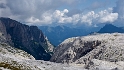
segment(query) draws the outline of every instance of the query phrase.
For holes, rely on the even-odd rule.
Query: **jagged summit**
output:
[[[37,29],[39,28],[35,26],[30,26],[23,24],[22,24],[19,22],[15,20],[13,20],[9,18],[2,18],[4,17],[0,18],[0,32],[3,33],[1,34],[5,36],[6,40],[6,42],[10,44],[10,45],[15,47],[16,48],[21,49],[27,52],[35,57],[36,59],[49,60],[51,56],[51,53],[49,52],[52,52],[53,46],[51,45],[50,44],[44,35],[41,30]]]

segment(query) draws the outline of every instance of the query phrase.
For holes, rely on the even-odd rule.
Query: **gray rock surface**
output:
[[[84,67],[87,68],[89,70],[124,70],[124,66],[123,68],[124,62],[123,61],[115,62],[106,61],[95,59],[93,59],[88,63],[89,64]]]
[[[108,57],[107,59],[101,59],[100,61],[100,58],[94,59],[97,57],[93,57],[97,54],[99,54],[99,51],[106,50],[106,45],[108,45],[108,43],[103,43],[102,41],[100,42],[101,39],[99,38],[98,39],[94,41],[95,40],[91,38],[93,37],[94,38],[95,36],[99,37],[99,36],[100,35],[96,35],[84,37],[82,38],[86,41],[88,41],[84,43],[88,44],[88,43],[91,45],[86,45],[90,47],[90,46],[94,48],[93,49],[83,56],[74,62],[72,63],[67,62],[69,63],[67,64],[68,63],[61,64],[63,63],[56,63],[47,61],[39,60],[35,60],[33,56],[32,56],[26,52],[22,50],[20,50],[11,46],[8,44],[6,42],[6,37],[3,36],[1,32],[0,33],[0,40],[3,40],[1,41],[0,42],[0,70],[124,70],[124,62],[123,60],[113,61],[109,61]],[[118,44],[122,43],[123,43],[123,38],[124,34],[101,34],[100,37],[105,36],[104,37],[105,40],[110,38],[114,39],[114,36],[118,36],[117,40],[117,41],[115,41],[116,42],[121,42],[119,43]],[[72,42],[75,41],[73,40],[78,38],[74,38],[72,40],[72,38],[67,41],[67,39],[64,43],[63,41],[63,44],[67,43],[68,41],[70,42]],[[108,42],[112,45],[112,43],[113,43],[113,45],[117,44],[112,42]],[[108,50],[107,52],[103,52],[103,54],[108,53]],[[118,54],[114,54],[113,57],[114,57]],[[78,44],[79,46],[78,42],[76,43],[75,44],[75,45]],[[73,53],[72,49],[71,52],[68,53]],[[68,55],[72,57],[74,57],[72,55]],[[122,40],[120,41],[118,41],[118,40]],[[116,50],[115,46],[113,49],[115,48]],[[77,54],[75,53],[74,53],[75,55]],[[79,54],[80,56],[79,52],[77,55]],[[92,39],[87,39],[90,38]],[[120,54],[122,53],[117,53]],[[110,40],[106,40],[108,41]],[[3,42],[4,40],[5,42]],[[85,45],[84,47],[86,47]],[[77,48],[79,48],[78,46]],[[121,48],[123,48],[122,46]],[[103,58],[102,56],[101,58]],[[119,56],[118,58],[120,58]],[[93,45],[95,46],[92,46]]]
[[[124,61],[124,34],[119,33],[115,33],[111,34],[106,33],[104,34],[91,35],[87,36],[79,37],[75,37],[67,39],[63,42],[55,49],[54,54],[51,59],[51,61],[56,62],[62,63],[61,62],[65,63],[69,63],[74,62],[80,64],[80,63],[88,65],[86,64],[88,64],[90,60],[95,59],[103,60],[107,61],[116,62],[120,61]]]

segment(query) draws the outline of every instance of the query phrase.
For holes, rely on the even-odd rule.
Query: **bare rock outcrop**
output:
[[[68,63],[74,62],[78,59],[82,57],[88,53],[101,44],[101,41],[96,40],[92,41],[84,41],[79,38],[77,38],[73,40],[73,42],[64,43],[64,42],[57,47],[54,52],[55,54],[52,56],[51,61],[61,63],[62,62],[63,63],[67,62]]]
[[[37,28],[39,27],[34,26],[30,26],[23,24],[20,23],[20,22],[13,20],[9,18],[2,18],[1,16],[0,21],[0,31],[2,34],[6,39],[7,40],[2,40],[0,41],[4,41],[14,47],[25,51],[32,55],[37,59],[48,60],[51,58],[51,54],[53,47],[46,38],[40,29]]]
[[[55,50],[53,56],[52,55],[51,61],[56,62],[62,63],[61,62],[65,63],[69,63],[74,62],[78,64],[85,64],[85,65],[89,64],[89,63],[92,59],[96,59],[101,60],[113,62],[124,61],[124,34],[119,33],[115,33],[109,34],[110,33],[107,33],[103,34],[99,34],[86,36],[80,37],[75,37],[67,39],[58,46]]]

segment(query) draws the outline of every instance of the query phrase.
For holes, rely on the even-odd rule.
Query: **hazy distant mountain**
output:
[[[52,52],[52,49],[53,47],[48,41],[45,37],[41,30],[39,29],[37,28],[39,27],[34,26],[30,26],[22,24],[20,22],[13,20],[9,18],[0,18],[0,31],[5,38],[5,41],[10,45],[14,47],[25,51],[34,56],[36,59],[49,60],[51,56],[49,52]],[[2,42],[4,41],[3,39]]]
[[[117,32],[120,33],[124,33],[124,28],[113,26],[115,25],[110,24],[106,24],[103,28],[99,29],[101,30],[97,32],[100,33],[113,33]]]
[[[53,45],[57,46],[58,45],[63,41],[68,38],[78,36],[83,36],[88,34],[90,32],[84,29],[72,28],[64,26],[48,27],[50,26],[42,26],[40,27],[39,27],[48,38]]]

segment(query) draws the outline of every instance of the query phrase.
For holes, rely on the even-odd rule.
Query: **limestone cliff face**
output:
[[[78,59],[84,56],[95,48],[97,47],[95,46],[99,46],[101,43],[102,42],[97,40],[91,41],[84,41],[80,39],[82,38],[76,38],[71,40],[74,40],[72,42],[68,42],[66,41],[61,44],[55,49],[54,54],[51,59],[51,61],[61,63],[67,63],[65,62],[69,63],[74,62]]]
[[[51,61],[56,62],[64,62],[69,63],[73,62],[78,63],[82,63],[86,65],[91,61],[89,60],[95,59],[107,61],[114,62],[120,61],[124,61],[124,34],[118,33],[109,34],[105,33],[105,34],[89,35],[90,36],[76,37],[67,39],[58,46],[55,50],[53,55],[51,59]]]
[[[2,34],[3,35],[4,35],[6,39],[5,41],[11,45],[15,47],[23,50],[27,52],[32,55],[37,59],[49,60],[51,56],[50,52],[52,52],[53,46],[51,45],[50,44],[44,35],[41,30],[40,30],[35,26],[30,26],[22,24],[21,23],[16,21],[9,18],[0,18],[0,30]]]

